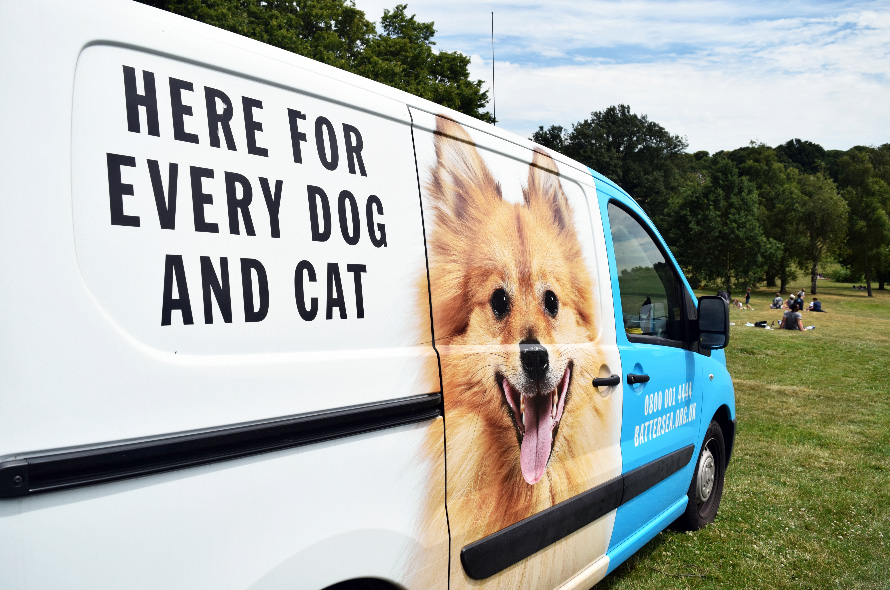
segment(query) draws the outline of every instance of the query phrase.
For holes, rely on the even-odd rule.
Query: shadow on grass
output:
[[[872,298],[868,298],[866,290],[855,290],[851,288],[847,291],[842,288],[832,287],[827,287],[823,290],[815,293],[815,297],[819,297],[823,295],[845,298],[861,298],[864,300],[875,300],[879,294],[887,293],[887,290],[882,291],[878,289],[873,289],[874,296]],[[807,301],[812,298],[813,294],[808,294],[808,298]]]

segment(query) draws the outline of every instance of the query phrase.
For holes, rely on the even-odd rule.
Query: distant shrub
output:
[[[836,282],[847,283],[860,283],[864,282],[863,273],[859,272],[853,272],[850,268],[841,267],[832,271],[830,275],[827,275],[830,279]]]

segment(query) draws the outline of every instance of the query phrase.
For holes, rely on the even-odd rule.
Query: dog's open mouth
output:
[[[535,484],[542,478],[551,454],[556,433],[564,410],[571,377],[571,362],[566,368],[562,377],[554,389],[548,392],[534,395],[524,395],[515,389],[504,376],[497,376],[519,436],[520,446],[520,465],[524,479],[530,484]]]

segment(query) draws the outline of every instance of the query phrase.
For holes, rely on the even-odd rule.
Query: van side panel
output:
[[[0,394],[0,462],[175,436],[438,393],[437,365],[428,314],[417,313],[413,302],[427,298],[423,233],[409,117],[404,103],[382,95],[374,84],[274,48],[138,4],[97,1],[0,3],[0,70],[6,91],[0,93],[0,192],[4,201],[0,302],[0,349],[5,369]],[[444,509],[428,519],[429,532],[422,540],[417,534],[421,495],[430,485],[444,487],[444,471],[416,461],[428,434],[437,432],[442,453],[442,418],[295,448],[112,483],[0,501],[0,588],[318,588],[357,575],[404,582],[416,567],[407,557],[422,554],[444,588],[449,563]]]

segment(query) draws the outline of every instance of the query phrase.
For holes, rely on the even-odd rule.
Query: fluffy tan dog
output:
[[[435,138],[435,160],[424,188],[429,256],[429,274],[436,346],[440,353],[445,413],[448,515],[452,540],[451,587],[549,588],[561,583],[604,553],[611,534],[613,513],[483,582],[467,579],[458,559],[460,548],[620,474],[620,398],[601,394],[590,382],[607,362],[596,343],[596,304],[592,282],[575,228],[573,213],[562,187],[554,160],[535,150],[520,204],[504,201],[500,187],[465,130],[458,124],[439,116]],[[428,522],[435,522],[446,501],[440,485],[432,484],[429,491]],[[441,461],[441,432],[428,438],[428,460]]]

